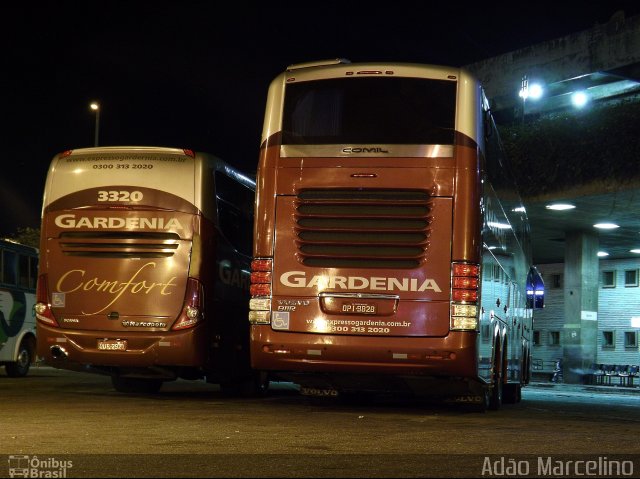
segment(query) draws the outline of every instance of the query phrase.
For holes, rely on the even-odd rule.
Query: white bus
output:
[[[22,377],[27,375],[31,365],[34,361],[36,349],[36,331],[34,307],[38,265],[38,249],[20,244],[10,240],[0,239],[0,365],[4,365],[7,375],[11,377]]]

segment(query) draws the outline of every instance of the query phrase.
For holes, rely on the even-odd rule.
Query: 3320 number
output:
[[[129,192],[129,191],[101,190],[98,193],[98,202],[140,202],[143,198],[143,193],[137,190]]]

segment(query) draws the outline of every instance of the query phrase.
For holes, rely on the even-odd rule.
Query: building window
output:
[[[552,274],[551,277],[551,281],[550,288],[554,289],[558,289],[562,288],[562,275],[560,274]]]
[[[624,342],[625,348],[637,348],[638,343],[637,342],[637,332],[635,331],[626,331],[624,334]]]
[[[550,331],[549,334],[549,345],[552,346],[559,346],[560,344],[560,332],[558,331]]]
[[[638,285],[638,270],[625,270],[624,274],[625,280],[625,287],[637,287]]]
[[[489,342],[490,338],[490,325],[488,324],[483,324],[481,327],[481,335],[483,342]]]
[[[607,349],[614,349],[615,347],[615,338],[614,331],[603,331],[602,334],[602,348]]]
[[[502,271],[499,265],[493,265],[493,280],[497,282],[501,281]]]
[[[615,271],[603,271],[602,274],[602,284],[604,288],[614,288],[616,285],[616,281]]]
[[[535,346],[539,346],[540,344],[540,331],[534,331],[533,334],[533,345]]]

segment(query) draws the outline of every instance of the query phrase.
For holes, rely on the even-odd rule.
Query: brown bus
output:
[[[46,181],[43,204],[41,235],[41,257],[36,300],[38,354],[52,367],[109,374],[118,391],[157,391],[164,381],[180,378],[208,380],[231,390],[252,377],[249,362],[247,312],[255,182],[215,156],[188,150],[154,147],[101,147],[66,151],[53,157]]]
[[[274,379],[297,382],[304,394],[335,395],[366,391],[381,391],[430,396],[470,404],[482,410],[521,400],[521,388],[529,382],[533,303],[527,301],[527,284],[541,283],[532,267],[527,216],[508,168],[481,84],[464,69],[420,64],[354,63],[340,60],[292,65],[272,81],[268,94],[258,166],[250,310],[252,367]]]

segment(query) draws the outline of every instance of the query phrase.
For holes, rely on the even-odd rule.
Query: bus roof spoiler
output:
[[[335,58],[337,59],[332,59],[307,62],[289,65],[286,70],[289,71],[313,67],[334,65],[341,64],[350,64],[351,62],[350,60],[343,58]]]

